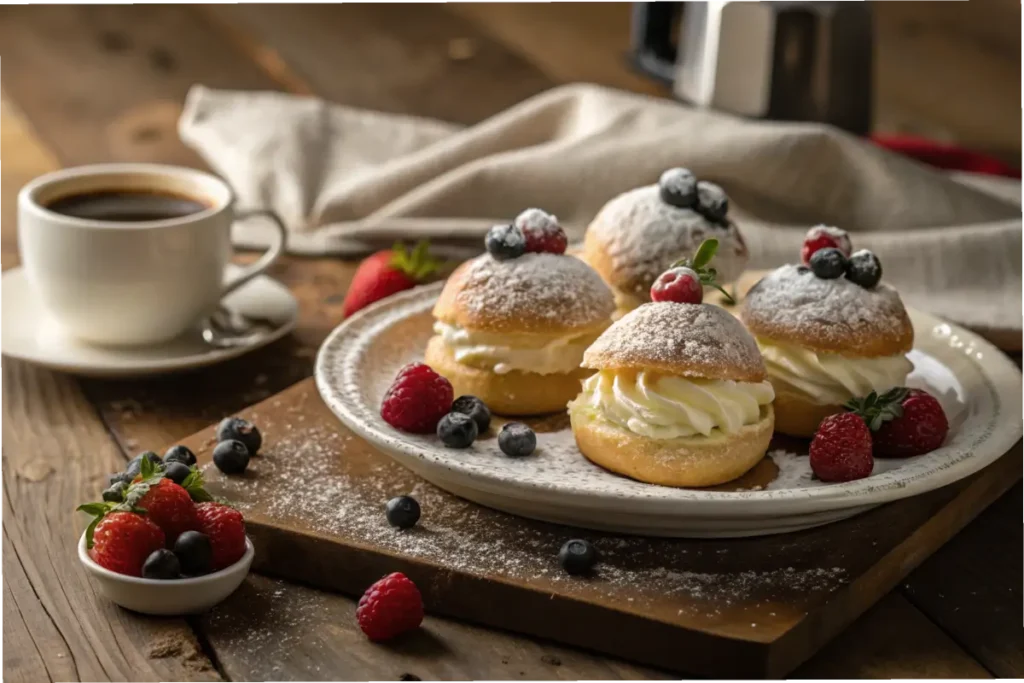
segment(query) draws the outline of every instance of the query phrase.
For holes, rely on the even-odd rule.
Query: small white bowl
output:
[[[116,573],[98,565],[88,554],[84,532],[78,544],[78,553],[81,563],[96,579],[104,595],[113,602],[127,609],[145,614],[169,616],[202,613],[217,604],[234,592],[246,577],[254,557],[254,548],[250,539],[246,536],[246,550],[242,558],[232,565],[216,572],[201,576],[172,580],[160,580],[135,577]]]

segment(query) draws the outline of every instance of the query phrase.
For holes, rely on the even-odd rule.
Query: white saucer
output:
[[[282,337],[294,328],[298,315],[297,301],[285,286],[266,276],[257,277],[224,299],[224,305],[249,317],[271,320],[276,323],[274,330],[251,345],[231,348],[216,348],[203,341],[199,325],[173,340],[159,345],[139,347],[107,347],[90,345],[67,336],[57,323],[48,317],[27,280],[24,269],[19,267],[6,270],[2,276],[2,351],[4,355],[58,370],[81,375],[112,378],[162,374],[203,367],[236,357],[266,345]],[[229,265],[229,274],[237,268]]]

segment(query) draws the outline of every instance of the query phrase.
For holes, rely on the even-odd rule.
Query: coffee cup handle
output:
[[[276,229],[276,234],[270,246],[257,261],[243,268],[240,272],[225,283],[221,294],[222,298],[240,287],[265,271],[277,260],[284,250],[287,231],[283,221],[278,214],[271,210],[257,209],[236,213],[235,221],[243,220],[257,216],[262,216],[270,219]]]

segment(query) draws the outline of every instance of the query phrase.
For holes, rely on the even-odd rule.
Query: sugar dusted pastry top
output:
[[[528,253],[513,259],[498,261],[488,253],[463,263],[449,278],[434,309],[434,316],[437,320],[466,329],[493,332],[531,333],[550,335],[604,329],[615,307],[611,291],[592,268],[574,256],[546,253]]]
[[[863,357],[891,356],[908,352],[913,346],[913,329],[899,294],[890,286],[880,283],[869,289],[861,286],[843,277],[828,279],[816,277],[807,267],[790,264],[773,271],[750,289],[746,295],[741,316],[750,332],[760,338],[799,345],[816,351]]]
[[[708,304],[683,304],[671,302],[655,302],[646,304],[630,312],[607,329],[590,347],[584,355],[583,367],[601,370],[634,370],[653,371],[693,378],[724,379],[745,382],[762,382],[766,375],[764,363],[755,341],[737,319],[722,308]]]
[[[747,248],[736,225],[730,220],[720,223],[709,220],[693,209],[674,206],[661,199],[659,185],[650,185],[631,190],[616,197],[605,205],[591,223],[586,233],[583,256],[610,284],[619,289],[647,300],[650,287],[654,280],[675,261],[684,256],[689,256],[706,238],[717,238],[720,244],[715,263],[721,282],[730,282],[741,274],[748,259]]]

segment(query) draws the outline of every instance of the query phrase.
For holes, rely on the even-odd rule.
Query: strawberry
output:
[[[87,531],[87,545],[90,549],[90,555],[95,562],[106,569],[122,574],[141,577],[143,564],[150,554],[163,548],[165,544],[165,534],[155,523],[142,514],[128,511],[109,511],[102,503],[82,505],[79,509],[97,515]],[[102,506],[103,510],[93,509],[93,506]]]
[[[199,530],[209,538],[212,549],[212,569],[216,571],[235,563],[244,555],[246,548],[246,538],[244,520],[242,514],[230,506],[215,502],[204,502],[195,506],[199,521]]]
[[[439,268],[440,262],[429,255],[427,241],[421,241],[409,253],[400,242],[391,249],[378,252],[365,259],[358,267],[343,303],[343,314],[347,317],[374,302],[401,291],[409,289],[423,282]]]
[[[167,478],[158,478],[154,480],[145,480],[129,487],[125,497],[126,502],[145,511],[147,517],[163,530],[169,544],[173,544],[179,535],[187,531],[199,530],[199,520],[193,500],[186,489]]]
[[[388,640],[402,633],[416,628],[421,624],[424,614],[424,608],[421,595],[415,584],[403,574],[397,572],[388,575],[379,580],[370,587],[359,600],[356,615],[360,628],[371,641],[383,641]]]
[[[922,390],[898,387],[879,396],[874,391],[866,397],[849,401],[846,407],[862,417],[872,431],[875,455],[885,457],[909,457],[930,452],[941,446],[947,435],[949,427],[948,420],[941,405],[935,397]]]
[[[868,427],[860,416],[852,413],[841,413],[827,416],[820,424],[810,446],[810,465],[814,473],[820,480],[828,482],[844,482],[866,477],[873,471],[872,438]]]

